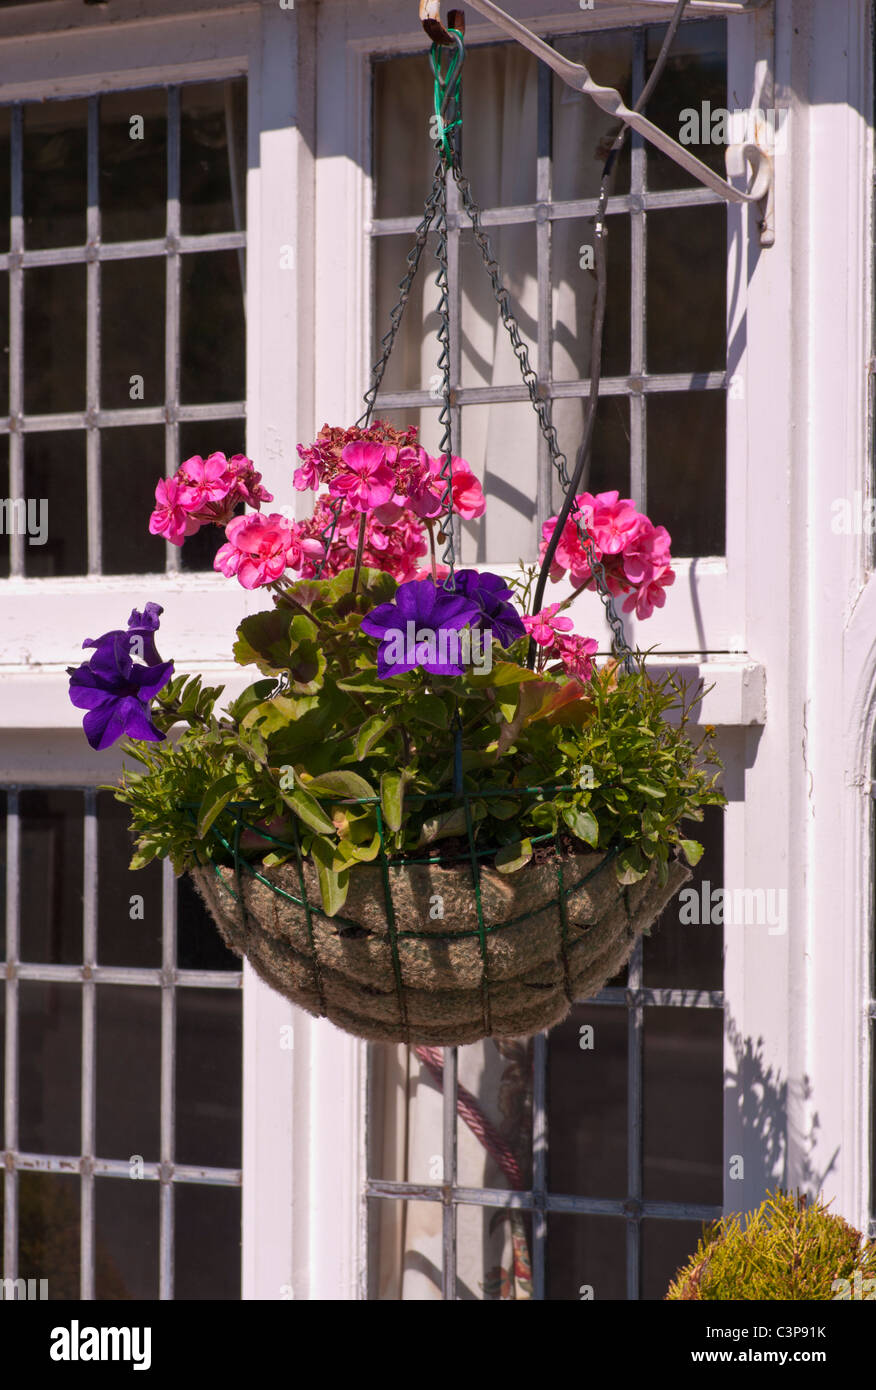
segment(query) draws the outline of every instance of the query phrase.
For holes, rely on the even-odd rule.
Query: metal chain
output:
[[[552,462],[564,491],[568,492],[571,483],[565,454],[560,450],[549,402],[540,393],[538,377],[531,365],[527,348],[521,337],[519,327],[511,309],[508,292],[502,283],[498,264],[493,258],[489,240],[483,230],[480,219],[480,210],[473,197],[468,179],[462,173],[458,160],[454,157],[452,170],[466,212],[471,222],[475,239],[481,252],[503,323],[509,335],[533,407],[537,414],[542,435],[546,441]],[[613,634],[612,648],[616,656],[623,660],[626,670],[631,671],[633,653],[625,637],[623,623],[616,611],[603,564],[597,557],[595,540],[580,512],[576,511],[573,520]]]

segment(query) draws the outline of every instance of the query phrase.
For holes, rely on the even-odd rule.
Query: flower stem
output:
[[[367,520],[367,512],[362,512],[360,518],[358,538],[353,578],[351,592],[354,596],[358,591],[358,589],[364,549]]]
[[[436,543],[435,539],[434,522],[430,519],[424,518],[428,530],[430,550],[430,557],[433,581],[436,587],[438,583]]]

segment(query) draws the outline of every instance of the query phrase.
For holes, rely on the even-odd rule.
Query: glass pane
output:
[[[178,907],[177,940],[178,948],[177,961],[179,969],[199,969],[241,971],[241,959],[225,946],[217,928],[188,875],[177,880]]]
[[[538,420],[528,400],[521,403],[465,406],[462,411],[461,452],[481,482],[490,503],[483,517],[463,525],[464,543],[461,556],[466,564],[515,562],[519,558],[534,560],[537,554],[536,531],[536,509],[538,454]]]
[[[617,1218],[583,1215],[552,1214],[547,1219],[546,1298],[550,1301],[626,1300],[625,1252],[626,1230],[624,1221]]]
[[[473,197],[482,209],[531,203],[536,195],[538,104],[538,59],[513,42],[473,48],[467,52],[463,73],[463,118],[461,163],[472,186]]]
[[[603,1198],[618,1198],[627,1196],[627,1011],[620,1007],[577,1004],[565,1021],[549,1033],[548,1068],[549,1186],[552,1192]]]
[[[648,213],[647,296],[647,367],[650,374],[726,370],[726,307],[727,215],[723,205]]]
[[[644,937],[644,984],[649,988],[721,990],[723,985],[723,925],[711,922],[708,909],[695,912],[675,897],[655,923],[651,936]],[[724,811],[717,807],[706,807],[703,823],[685,822],[685,834],[703,844],[704,854],[686,887],[697,892],[700,906],[704,900],[708,904],[713,890],[723,885],[723,851]],[[686,920],[693,915],[698,919],[693,922]]]
[[[140,404],[147,406],[164,404],[165,395],[165,293],[166,267],[164,258],[154,257],[140,260],[108,261],[101,266],[101,403],[104,409],[129,409]]]
[[[417,1301],[442,1300],[442,1203],[433,1201],[372,1200],[368,1202],[369,1299],[380,1301]]]
[[[86,238],[87,170],[87,100],[81,99],[72,101],[29,102],[24,109],[23,166],[24,241],[28,249],[84,245]]]
[[[576,92],[554,75],[553,81],[553,196],[556,201],[597,198],[604,164],[620,125],[582,93]],[[560,37],[554,45],[560,53],[587,67],[596,83],[617,89],[628,105],[631,100],[631,33],[628,29],[591,34]],[[616,164],[612,192],[625,195],[630,189],[630,141],[628,137]]]
[[[434,1067],[429,1067],[414,1049],[374,1043],[370,1048],[372,1085],[375,1108],[373,1114],[381,1116],[379,1125],[372,1125],[370,1135],[369,1176],[391,1181],[404,1181],[422,1184],[440,1184],[443,1180],[443,1105],[441,1084]],[[427,1052],[441,1065],[442,1049],[430,1048]]]
[[[236,250],[223,252],[191,254],[182,256],[180,354],[180,400],[186,403],[205,403],[245,399],[245,331],[241,264]]]
[[[207,422],[200,421],[183,423],[179,427],[179,462],[197,454],[207,457],[212,451],[222,451],[229,457],[246,451],[246,422],[242,418]],[[195,535],[186,539],[181,551],[181,566],[184,571],[212,571],[215,554],[226,539],[224,528],[211,525],[202,527]],[[160,469],[153,482],[153,489],[160,473]]]
[[[182,88],[180,105],[181,117],[181,225],[184,234],[198,234],[245,229],[246,223],[247,118],[245,78],[221,82],[189,84]]]
[[[240,1299],[240,1253],[241,1189],[180,1183],[175,1186],[175,1300],[236,1301]],[[283,1297],[283,1290],[277,1290],[277,1298]]]
[[[10,569],[10,536],[19,525],[23,531],[27,531],[27,514],[22,518],[18,508],[19,516],[13,514],[7,518],[6,510],[3,515],[3,524],[0,528],[0,578],[8,577]],[[0,435],[0,487],[3,499],[9,499],[8,435]],[[33,514],[33,519],[39,523],[39,510]]]
[[[715,1009],[646,1008],[644,1030],[644,1143],[643,1178],[645,1200],[721,1204],[723,1196],[723,1011]]]
[[[693,153],[722,176],[726,176],[724,155],[725,145],[703,140],[703,136],[710,136],[713,128],[710,120],[707,130],[688,126],[690,115],[702,115],[703,104],[708,102],[711,113],[723,109],[727,103],[726,72],[726,23],[722,18],[710,21],[682,24],[676,37],[662,77],[648,105],[647,115],[651,121],[681,143],[688,143]],[[647,143],[647,185],[653,190],[699,186],[698,181],[652,145]],[[650,76],[666,32],[666,25],[647,29],[647,56],[646,75]],[[699,135],[699,140],[690,140],[691,135]]]
[[[552,372],[555,381],[588,380],[590,376],[592,321],[596,290],[596,279],[593,222],[577,219],[556,220],[553,225],[552,259],[553,273],[553,349]],[[630,369],[630,220],[625,216],[611,216],[608,222],[606,273],[608,288],[601,373],[602,378],[626,375]]]
[[[24,438],[25,496],[39,504],[40,514],[48,519],[45,543],[35,544],[33,527],[25,553],[25,569],[28,577],[49,577],[83,574],[87,571],[87,547],[85,441],[85,431],[58,431],[50,433],[26,434]]]
[[[510,1209],[460,1206],[457,1210],[457,1265],[456,1298],[462,1301],[507,1301],[532,1299],[531,1263],[532,1219],[531,1213]]]
[[[98,959],[102,965],[159,967],[161,962],[162,900],[162,872],[160,864],[155,861],[134,873],[127,868],[133,852],[133,840],[129,830],[129,810],[108,791],[98,795],[98,872],[100,887],[98,898]]]
[[[95,1295],[98,1300],[122,1299],[155,1300],[159,1298],[159,1184],[155,1182],[98,1177],[95,1181],[95,1244],[96,1250]]]
[[[433,78],[425,52],[409,56],[374,61],[373,107],[373,151],[375,182],[375,217],[382,218],[408,216],[421,213],[435,170],[438,155],[430,138],[430,119],[433,112]]]
[[[80,1153],[81,990],[77,984],[46,983],[22,980],[19,984],[20,1033],[19,1038],[19,1146],[22,1151],[60,1155],[74,1155]]]
[[[103,94],[100,100],[100,121],[99,144],[101,225],[102,239],[105,243],[163,237],[166,227],[167,172],[166,167],[166,89],[158,88]]]
[[[381,392],[386,393],[408,390],[440,390],[437,362],[440,350],[437,336],[439,324],[437,311],[439,299],[436,283],[435,238],[429,237],[423,252],[419,270],[412,286],[392,352],[381,385]],[[409,233],[400,236],[377,237],[373,243],[375,286],[372,359],[376,361],[382,352],[381,340],[390,328],[390,315],[399,298],[399,284],[407,272],[406,258],[413,244],[413,236]]]
[[[461,1186],[524,1190],[532,1185],[532,1084],[533,1040],[491,1039],[480,1044],[459,1049],[459,1094],[458,1177]],[[490,1223],[501,1223],[496,1213],[486,1213]],[[484,1226],[482,1237],[485,1242],[490,1238]]]
[[[630,478],[630,400],[624,396],[612,395],[599,398],[589,473],[582,481],[581,490],[595,493],[615,489],[623,496],[629,496]],[[574,471],[578,449],[584,437],[589,400],[580,398],[555,400],[551,408],[561,447],[566,454],[570,473]],[[552,490],[554,514],[558,514],[563,502],[563,493],[558,479],[553,472]]]
[[[107,428],[101,432],[102,467],[101,476],[103,546],[102,572],[106,574],[159,573],[164,571],[165,555],[163,541],[148,531],[149,517],[155,505],[155,486],[165,471],[164,460],[165,438],[163,425]],[[124,486],[120,488],[119,479],[124,479]]]
[[[725,554],[726,392],[713,390],[649,395],[647,399],[648,514],[656,524],[664,524],[672,537],[672,552],[675,557]]]
[[[663,1300],[678,1270],[696,1250],[703,1228],[700,1222],[647,1219],[642,1222],[642,1298],[646,1300]]]
[[[160,1112],[161,992],[157,987],[100,985],[97,989],[96,1149],[99,1154],[118,1159],[131,1160],[135,1155],[153,1162],[160,1157],[159,1117]]]
[[[471,231],[462,231],[460,238],[460,274],[462,289],[460,325],[461,357],[459,380],[463,387],[521,384],[520,364],[501,318],[480,250]],[[503,284],[509,294],[513,313],[533,366],[537,368],[538,302],[535,226],[529,224],[490,229],[489,237],[492,253],[499,265]],[[434,359],[437,368],[437,350]]]
[[[176,1161],[182,1164],[206,1164],[211,1166],[238,1167],[241,1161],[241,1058],[242,1000],[240,991],[190,988],[177,991],[177,1051],[176,1060],[177,1108]]]
[[[23,791],[20,796],[21,834],[21,960],[32,963],[75,964],[82,962],[83,829],[83,800],[80,792],[53,789]]]
[[[48,1279],[47,1295],[50,1301],[78,1300],[80,1296],[80,1182],[78,1176],[21,1172],[18,1185],[19,1224],[18,1269],[21,1278]]]
[[[25,367],[24,406],[27,415],[84,411],[86,402],[86,267],[82,265],[29,268],[24,273],[24,363]]]

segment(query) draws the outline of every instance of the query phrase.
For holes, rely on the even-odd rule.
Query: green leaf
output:
[[[363,778],[350,770],[338,770],[324,773],[306,780],[307,791],[317,796],[341,797],[359,800],[365,798],[374,798],[376,794],[372,786]]]
[[[367,719],[359,731],[356,742],[356,756],[358,760],[362,760],[380,740],[384,733],[392,727],[392,719],[387,719],[383,714],[376,714]]]
[[[199,838],[204,839],[213,824],[238,789],[238,781],[236,773],[230,773],[211,785],[202,799],[199,810],[197,832]]]
[[[639,779],[636,784],[639,789],[647,795],[657,799],[661,799],[665,797],[666,793],[665,789],[661,788],[650,782]]]
[[[243,665],[254,664],[267,675],[279,674],[290,669],[290,618],[288,610],[273,609],[245,617],[237,628],[238,639],[233,648],[233,654],[237,663]]]
[[[565,807],[562,812],[563,820],[575,836],[595,849],[598,843],[599,829],[597,820],[591,811],[577,806]]]
[[[348,892],[350,877],[350,867],[339,869],[333,867],[333,854],[323,841],[315,840],[311,850],[315,860],[322,901],[325,911],[329,917],[333,916],[344,906]]]
[[[689,865],[694,866],[700,861],[704,852],[704,846],[700,843],[694,840],[684,839],[679,842],[680,847]]]
[[[507,874],[515,872],[522,868],[532,858],[533,848],[529,838],[521,840],[517,840],[505,846],[495,855],[495,866],[499,872]]]
[[[426,692],[416,696],[411,700],[405,702],[404,713],[406,717],[444,729],[448,728],[449,718],[447,708],[439,696],[433,693]]]
[[[648,871],[649,865],[640,851],[635,848],[619,853],[616,865],[616,874],[618,882],[622,885],[629,886],[641,880]]]
[[[335,834],[335,825],[314,797],[300,787],[291,793],[281,793],[283,802],[290,807],[304,824],[322,834]]]
[[[381,808],[385,822],[389,830],[396,832],[401,829],[405,788],[410,778],[408,773],[396,773],[388,772],[381,775],[380,786],[380,796]]]

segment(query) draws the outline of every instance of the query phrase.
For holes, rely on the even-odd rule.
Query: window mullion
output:
[[[178,423],[180,370],[179,359],[180,332],[180,235],[181,229],[180,204],[180,87],[169,87],[167,97],[167,223],[165,358],[165,469],[167,478],[173,476],[179,464],[179,430]],[[173,573],[181,568],[179,547],[166,543],[166,572]]]

